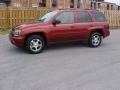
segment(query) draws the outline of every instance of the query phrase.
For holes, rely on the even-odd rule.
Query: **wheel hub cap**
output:
[[[94,35],[92,39],[92,43],[95,47],[96,46],[100,44],[100,36],[96,35],[95,36]]]
[[[38,39],[33,39],[30,43],[30,49],[33,51],[39,51],[42,47],[42,41]]]

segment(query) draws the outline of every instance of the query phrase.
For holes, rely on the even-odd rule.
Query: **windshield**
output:
[[[41,16],[38,20],[38,21],[43,22],[48,22],[53,16],[57,14],[58,11],[52,11],[54,12],[50,12],[45,15],[41,18]]]

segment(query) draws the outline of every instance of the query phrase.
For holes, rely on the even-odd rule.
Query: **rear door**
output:
[[[81,39],[87,39],[88,38],[89,30],[88,32],[89,28],[91,28],[93,25],[93,21],[91,15],[90,16],[89,12],[85,11],[77,11],[77,20],[75,26],[75,30],[77,33],[78,38]]]

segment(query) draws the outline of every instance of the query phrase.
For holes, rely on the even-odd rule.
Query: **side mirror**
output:
[[[62,23],[58,20],[54,20],[52,23],[54,25]]]

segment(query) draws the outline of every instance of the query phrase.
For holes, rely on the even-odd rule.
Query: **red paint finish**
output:
[[[69,9],[71,10],[57,10],[57,13],[46,22],[38,22],[27,24],[22,25],[15,27],[12,31],[9,36],[11,43],[15,45],[24,47],[25,43],[25,41],[27,38],[29,36],[33,34],[39,34],[45,37],[43,38],[46,39],[48,45],[49,44],[59,42],[81,40],[88,40],[91,33],[95,31],[101,32],[102,33],[104,38],[110,35],[109,28],[109,23],[108,25],[107,21],[101,22],[96,21],[94,17],[91,12],[93,10],[83,10],[71,9],[73,10]],[[74,23],[70,24],[59,24],[53,25],[52,23],[56,18],[58,16],[62,13],[64,12],[73,12],[74,14]],[[92,22],[90,22],[78,23],[78,16],[77,12],[80,11],[84,11],[89,13],[92,20]],[[20,30],[20,35],[16,36],[13,35],[13,32],[16,30]]]

